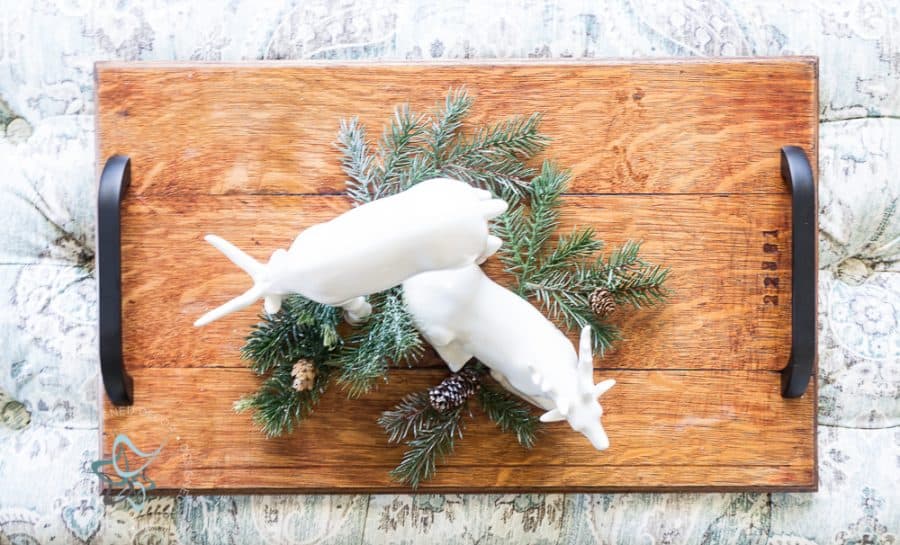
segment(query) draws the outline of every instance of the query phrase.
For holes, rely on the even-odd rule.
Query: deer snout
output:
[[[602,428],[589,430],[583,432],[583,433],[591,443],[594,448],[598,450],[606,450],[610,445],[608,436]]]

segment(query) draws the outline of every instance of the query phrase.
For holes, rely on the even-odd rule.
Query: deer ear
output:
[[[553,409],[544,413],[539,419],[540,421],[545,423],[554,422],[565,420],[565,416],[557,409]]]
[[[595,396],[599,398],[603,394],[615,385],[615,379],[608,379],[594,385],[593,392]]]

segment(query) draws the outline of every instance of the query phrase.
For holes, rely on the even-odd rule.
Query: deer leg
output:
[[[370,315],[372,310],[371,306],[364,297],[360,296],[339,305],[344,311],[344,317],[346,321],[352,325],[358,324]]]
[[[490,257],[498,251],[502,244],[502,239],[492,235],[487,235],[484,249],[475,262],[480,265],[482,264]]]
[[[472,354],[465,351],[460,343],[456,342],[452,342],[444,346],[434,346],[435,350],[442,359],[447,364],[451,371],[455,373],[460,371],[468,361],[472,359]]]

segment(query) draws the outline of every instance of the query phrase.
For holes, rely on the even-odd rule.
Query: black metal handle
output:
[[[782,371],[782,395],[789,398],[800,397],[805,393],[813,371],[816,358],[816,307],[817,273],[816,190],[811,166],[805,152],[798,146],[784,146],[781,153],[781,175],[791,187],[792,197],[792,340],[790,361]]]
[[[99,350],[102,379],[109,399],[115,405],[132,405],[133,381],[124,368],[121,328],[121,262],[120,205],[124,193],[130,183],[130,160],[127,156],[115,155],[108,159],[101,174],[98,191],[97,220],[97,265],[99,300]]]

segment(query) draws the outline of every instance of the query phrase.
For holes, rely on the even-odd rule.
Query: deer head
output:
[[[568,421],[572,429],[586,436],[594,447],[600,451],[609,448],[609,439],[600,421],[603,411],[598,398],[615,384],[615,380],[609,379],[596,384],[593,383],[593,362],[591,342],[591,331],[589,326],[585,326],[581,333],[579,351],[575,372],[577,379],[573,381],[567,381],[566,387],[556,386],[552,376],[543,376],[532,367],[532,378],[553,402],[556,406],[539,417],[542,422]]]

